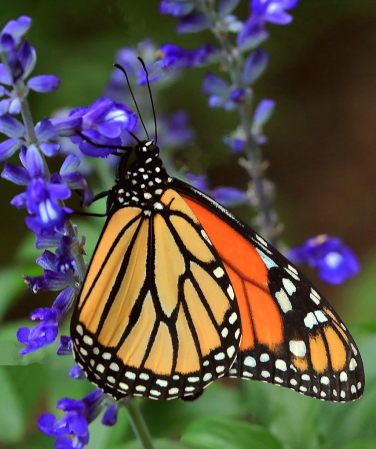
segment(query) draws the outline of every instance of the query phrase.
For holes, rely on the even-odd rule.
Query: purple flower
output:
[[[225,136],[223,139],[223,141],[230,149],[234,154],[243,150],[245,146],[245,141],[242,139],[235,137],[229,136]]]
[[[106,397],[101,390],[97,389],[87,395],[80,401],[72,399],[66,398],[58,402],[57,407],[67,413],[63,418],[57,421],[54,415],[46,413],[42,414],[38,421],[39,429],[44,433],[49,436],[57,438],[54,446],[58,449],[80,449],[89,443],[89,433],[88,424],[94,420],[103,408]]]
[[[10,35],[13,39],[17,40],[25,34],[26,34],[31,25],[32,21],[30,17],[26,16],[21,16],[16,20],[12,20],[7,23],[4,27],[1,32],[1,36],[6,35]]]
[[[65,288],[58,296],[51,308],[41,308],[34,311],[30,317],[33,321],[38,320],[41,322],[31,330],[25,327],[18,330],[17,335],[17,339],[27,346],[19,352],[23,355],[33,352],[54,342],[58,334],[58,325],[62,318],[67,312],[72,305],[75,295],[74,288]]]
[[[35,277],[23,276],[25,281],[28,285],[29,291],[36,293],[39,289],[56,291],[61,290],[67,287],[71,287],[75,285],[74,273],[72,269],[73,262],[70,260],[71,266],[67,264],[62,266],[60,256],[53,253],[51,251],[45,250],[42,255],[42,256],[37,259],[36,263],[44,269],[44,272],[42,276]],[[68,270],[65,270],[66,266],[68,265]]]
[[[78,144],[81,151],[85,154],[94,157],[105,157],[114,152],[114,148],[97,148],[77,135],[78,130],[85,137],[96,143],[103,145],[121,145],[120,135],[123,130],[132,132],[136,126],[138,117],[127,106],[113,101],[108,98],[101,98],[87,108],[81,107],[72,111],[68,117],[64,117],[54,118],[50,120],[56,131],[59,136],[70,136],[73,142]]]
[[[243,88],[231,87],[226,81],[210,72],[205,75],[202,91],[209,96],[209,106],[215,108],[224,108],[227,112],[235,108],[237,104],[244,102],[246,94],[246,92]]]
[[[289,24],[293,20],[292,16],[284,11],[289,10],[295,8],[300,0],[252,0],[250,3],[250,7],[253,15],[257,16],[268,22],[281,25],[285,25]]]
[[[318,271],[318,274],[321,279],[330,284],[338,284],[342,283],[347,279],[357,274],[361,270],[356,256],[353,251],[340,240],[340,239],[323,234],[313,238],[308,239],[302,246],[290,249],[287,256],[293,262],[300,264],[307,264]]]

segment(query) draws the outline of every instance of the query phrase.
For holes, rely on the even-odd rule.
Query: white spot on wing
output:
[[[251,367],[255,367],[256,365],[256,361],[253,357],[249,356],[247,356],[244,360],[244,365]]]
[[[289,343],[289,348],[292,353],[296,356],[299,357],[303,357],[306,353],[306,346],[304,342],[305,341],[301,341],[291,340]]]
[[[286,313],[291,310],[292,310],[292,306],[290,300],[282,288],[279,292],[276,292],[275,296],[283,312]]]

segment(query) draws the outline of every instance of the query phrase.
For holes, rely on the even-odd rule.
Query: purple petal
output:
[[[24,125],[20,123],[17,119],[8,114],[7,114],[0,117],[0,132],[6,135],[11,138],[20,138],[25,136],[25,129]]]
[[[253,121],[256,126],[260,127],[264,125],[269,119],[273,112],[275,107],[275,101],[273,100],[268,99],[264,99],[263,98],[256,108]]]
[[[31,89],[37,92],[44,93],[56,90],[60,86],[61,82],[59,78],[53,75],[41,75],[28,79],[27,86]]]
[[[221,186],[213,190],[212,195],[215,200],[222,204],[226,206],[238,204],[243,202],[247,200],[247,193],[236,188]]]
[[[24,344],[26,344],[28,341],[30,333],[30,331],[28,328],[24,327],[22,328],[20,328],[17,332],[17,337],[18,341]]]
[[[80,164],[82,160],[83,159],[73,154],[69,154],[63,163],[59,172],[62,176],[71,172],[72,172],[76,171]]]
[[[264,22],[254,18],[252,15],[246,22],[237,37],[237,43],[239,47],[243,50],[251,49],[256,47],[262,43],[269,35],[264,26]]]
[[[12,54],[15,50],[16,46],[16,43],[13,37],[9,34],[3,33],[0,38],[0,51],[5,52],[11,52],[9,56],[12,56]],[[8,58],[8,62],[9,64],[9,60]]]
[[[62,184],[49,184],[48,189],[49,192],[52,197],[57,199],[60,200],[64,200],[68,199],[71,195],[71,191],[70,190],[66,185]]]
[[[66,314],[68,310],[69,310],[73,303],[75,298],[75,292],[74,288],[66,288],[60,293],[54,302],[52,307],[58,310],[62,315]]]
[[[229,147],[231,151],[235,153],[239,152],[243,150],[245,146],[245,141],[241,139],[237,138],[234,138],[230,136],[226,136],[223,138],[223,142]]]
[[[56,255],[52,252],[48,250],[45,250],[39,258],[37,258],[36,263],[40,266],[45,269],[54,271],[56,268]]]
[[[71,339],[69,336],[60,335],[60,343],[56,351],[57,355],[70,355],[72,354]]]
[[[0,101],[0,116],[1,116],[10,112],[9,109],[10,104],[12,100],[10,99],[12,98],[6,98]]]
[[[12,81],[8,73],[5,68],[4,64],[1,63],[0,66],[0,82],[1,84],[10,85],[12,84]]]
[[[249,55],[245,62],[243,74],[243,81],[245,85],[253,84],[260,75],[264,72],[268,63],[269,57],[265,51],[261,49],[257,49]]]
[[[219,0],[219,10],[222,16],[229,14],[234,10],[239,3],[240,0]]]
[[[26,186],[30,184],[31,180],[30,176],[28,172],[25,168],[10,163],[6,163],[3,172],[1,173],[1,177],[10,181],[18,185],[22,185]]]
[[[72,367],[69,373],[69,377],[80,380],[85,380],[87,379],[85,375],[84,370],[78,365],[76,365]]]
[[[31,25],[32,21],[31,17],[25,16],[21,16],[16,20],[12,20],[7,23],[3,29],[1,33],[4,34],[6,33],[16,37],[21,37],[27,32]]]
[[[0,161],[3,161],[7,159],[13,155],[20,148],[22,144],[22,141],[18,139],[9,139],[0,143]]]
[[[18,98],[14,98],[16,99],[11,100],[9,107],[9,113],[13,115],[16,115],[20,113],[21,111],[21,103],[19,99]]]
[[[184,1],[184,2],[173,0],[161,0],[159,10],[161,14],[170,14],[176,17],[183,17],[191,13],[194,9],[195,5],[195,1]]]
[[[188,15],[180,18],[176,29],[177,34],[189,33],[193,33],[203,31],[209,27],[209,21],[205,13],[195,11]]]
[[[26,208],[27,200],[26,192],[23,192],[23,193],[16,195],[11,201],[11,205],[12,205],[19,209],[24,208]]]
[[[75,116],[70,116],[68,117],[64,117],[54,118],[50,119],[50,121],[54,127],[57,134],[61,137],[69,137],[72,135],[74,135],[76,130],[82,130],[82,118]]]
[[[60,246],[61,234],[57,233],[55,233],[51,235],[46,235],[40,236],[42,235],[37,235],[36,239],[35,244],[36,249],[43,249],[56,247]]]
[[[114,403],[110,405],[109,405],[106,410],[101,421],[102,424],[108,426],[112,426],[116,424],[117,420],[118,407],[118,403]]]
[[[204,175],[195,175],[191,173],[185,173],[186,177],[190,180],[192,184],[195,188],[204,192],[208,190],[208,182],[207,177],[204,173]]]
[[[55,155],[59,151],[60,147],[60,144],[56,143],[48,142],[46,143],[42,143],[39,145],[41,150],[47,157],[51,157]]]
[[[31,177],[34,178],[39,177],[43,177],[45,173],[44,168],[44,164],[43,159],[38,149],[35,145],[30,145],[28,149],[27,148],[26,159],[26,165]]]
[[[205,74],[202,92],[208,95],[216,96],[228,99],[230,95],[230,87],[226,81],[210,72]]]
[[[35,132],[36,136],[39,141],[46,142],[50,140],[57,140],[58,136],[55,129],[53,125],[49,119],[43,119],[35,125]]]
[[[36,62],[36,52],[34,48],[30,44],[26,39],[21,45],[17,53],[18,58],[21,63],[23,71],[22,78],[26,79],[34,69]]]

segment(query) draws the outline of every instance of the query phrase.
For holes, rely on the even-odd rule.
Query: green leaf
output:
[[[376,438],[371,438],[369,439],[363,440],[359,440],[352,443],[344,447],[343,449],[375,449],[376,447]]]
[[[182,434],[181,441],[197,449],[247,449],[251,448],[276,449],[282,449],[282,444],[267,430],[260,426],[246,422],[241,422],[229,419],[221,418],[203,418],[191,424]]]
[[[155,439],[153,440],[153,444],[155,449],[189,449],[190,446],[185,445],[180,442],[175,441],[161,438],[162,439]],[[142,449],[142,447],[139,441],[135,440],[124,445],[120,445],[117,449]]]
[[[355,402],[341,404],[325,403],[320,416],[320,428],[325,435],[329,443],[329,447],[334,447],[339,448],[366,435],[376,435],[376,430],[374,422],[374,418],[376,414],[376,378],[369,382],[367,381],[364,396]]]
[[[0,289],[1,293],[0,300],[0,319],[3,318],[8,308],[14,301],[18,299],[20,295],[26,291],[25,284],[21,276],[22,272],[21,268],[18,266],[14,267],[11,267],[0,269]]]
[[[148,400],[142,402],[142,411],[151,432],[156,437],[167,437],[185,427],[200,417],[237,417],[246,413],[246,405],[239,389],[235,388],[229,388],[228,384],[235,386],[237,381],[226,379],[227,382],[219,381],[215,382],[205,389],[202,395],[196,401],[186,402],[178,400],[166,401],[154,401]],[[222,407],[225,402],[226,407]]]
[[[10,377],[6,372],[4,368],[0,366],[0,430],[1,428],[0,437],[0,441],[7,443],[14,443],[22,439],[24,426],[25,422],[20,399],[17,394],[16,390]]]

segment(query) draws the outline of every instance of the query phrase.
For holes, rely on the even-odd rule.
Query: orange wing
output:
[[[355,343],[343,323],[327,302],[315,290],[307,279],[276,250],[250,228],[236,219],[232,214],[203,193],[180,181],[174,180],[174,187],[181,194],[200,222],[216,249],[230,278],[238,303],[240,311],[243,337],[237,359],[229,372],[229,376],[263,381],[290,388],[306,395],[324,400],[339,401],[344,402],[354,400],[362,395],[364,387],[364,374],[362,361]]]
[[[107,221],[88,270],[72,320],[71,329],[73,352],[76,360],[83,368],[89,380],[117,399],[127,395],[142,396],[158,399],[184,398],[197,395],[214,380],[226,374],[234,362],[241,339],[240,315],[228,275],[219,256],[193,212],[176,192],[170,189],[163,194],[160,201],[161,207],[146,215],[140,207],[124,207],[115,209]]]

